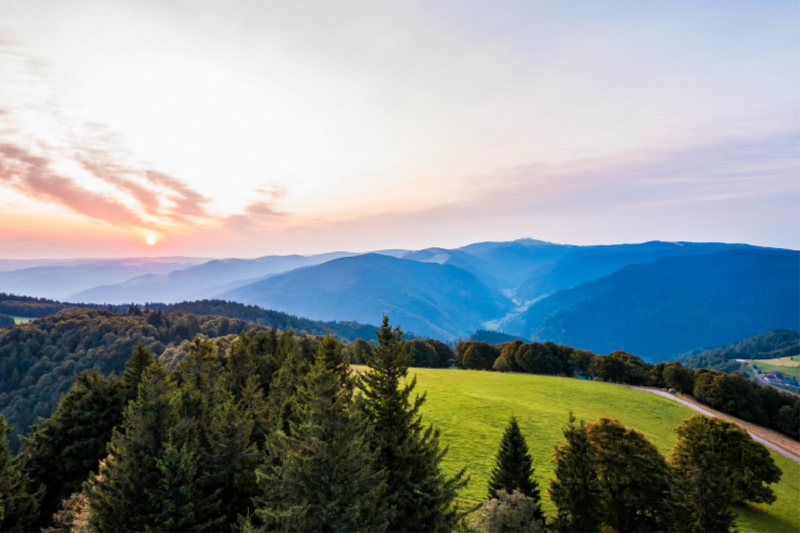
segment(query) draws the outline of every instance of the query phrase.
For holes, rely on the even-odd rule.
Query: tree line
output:
[[[675,429],[680,439],[667,460],[642,434],[608,418],[578,425],[570,414],[562,443],[554,445],[555,474],[546,491],[558,512],[548,517],[542,509],[540,489],[533,478],[532,459],[516,420],[512,419],[501,441],[484,504],[476,512],[459,505],[458,493],[469,482],[464,470],[448,478],[440,467],[448,449],[439,443],[439,429],[423,423],[420,411],[427,397],[415,393],[416,379],[408,376],[412,356],[399,328],[392,328],[386,318],[364,357],[365,369],[351,372],[348,349],[331,335],[321,338],[269,331],[243,332],[222,352],[207,339],[195,337],[187,353],[171,371],[142,344],[136,345],[122,372],[104,376],[96,371],[84,371],[61,399],[52,417],[40,420],[23,440],[22,451],[13,458],[7,443],[11,429],[0,415],[0,530],[27,531],[40,527],[48,531],[453,531],[601,531],[729,531],[735,526],[729,505],[745,501],[771,503],[776,499],[769,485],[782,477],[766,449],[734,424],[697,415]]]
[[[676,362],[651,364],[634,355],[618,350],[607,355],[598,355],[588,351],[551,343],[525,343],[519,340],[498,345],[491,345],[483,342],[467,341],[458,344],[454,353],[454,365],[459,368],[518,372],[571,377],[634,385],[674,389],[716,409],[744,420],[776,430],[796,440],[800,440],[800,398],[747,379],[737,372],[730,374],[706,368],[695,370]]]

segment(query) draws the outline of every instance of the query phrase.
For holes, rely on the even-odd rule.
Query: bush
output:
[[[501,488],[497,493],[499,498],[484,501],[482,510],[476,524],[478,530],[488,533],[500,533],[529,532],[536,533],[544,531],[543,521],[534,519],[538,509],[536,501],[516,490],[511,495]]]

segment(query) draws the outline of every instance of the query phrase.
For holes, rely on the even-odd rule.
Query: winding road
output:
[[[627,387],[652,393],[677,402],[682,404],[700,413],[710,417],[717,417],[717,414],[712,411],[703,408],[675,396],[667,392],[639,386],[626,385]],[[799,464],[800,464],[800,456],[796,455],[773,443],[749,431],[751,437],[756,441],[776,452]]]

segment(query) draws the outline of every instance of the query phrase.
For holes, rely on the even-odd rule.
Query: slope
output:
[[[419,262],[374,254],[338,259],[320,265],[295,270],[222,294],[221,298],[257,305],[319,320],[347,319],[370,323],[378,323],[384,313],[389,313],[392,322],[419,335],[448,340],[466,336],[480,327],[481,321],[502,316],[512,304],[508,299],[491,291],[472,274],[453,266]]]
[[[73,301],[87,301],[118,304],[133,302],[142,303],[155,301],[168,303],[212,297],[217,294],[232,289],[231,284],[248,284],[267,276],[305,266],[318,264],[333,259],[353,254],[342,252],[333,252],[311,256],[292,255],[288,256],[268,256],[255,259],[231,259],[215,260],[187,269],[161,274],[154,274],[136,277],[115,285],[103,285],[71,295],[69,299]]]
[[[474,503],[486,497],[488,481],[502,434],[510,416],[515,415],[525,436],[533,458],[536,479],[542,489],[547,487],[548,479],[553,476],[553,466],[550,462],[553,443],[563,443],[562,427],[566,424],[568,412],[571,408],[578,419],[595,420],[602,416],[619,419],[623,424],[643,432],[662,454],[668,455],[677,439],[672,429],[695,413],[687,407],[649,393],[606,383],[556,377],[486,372],[425,369],[412,369],[411,374],[417,376],[419,393],[427,392],[427,400],[422,409],[425,423],[432,423],[441,429],[442,444],[450,446],[444,462],[445,472],[451,475],[466,465],[471,481],[463,496]],[[783,479],[774,487],[778,500],[762,513],[736,507],[740,531],[797,531],[800,526],[800,508],[795,504],[800,498],[800,466],[773,452],[772,457],[783,471]],[[554,508],[543,490],[544,508],[551,516]]]
[[[728,343],[769,330],[782,328],[797,329],[800,318],[800,253],[788,251],[731,250],[707,255],[663,258],[651,263],[627,266],[608,276],[554,294],[536,303],[505,326],[506,332],[542,341],[547,340],[605,353],[620,348],[652,362],[701,346]]]

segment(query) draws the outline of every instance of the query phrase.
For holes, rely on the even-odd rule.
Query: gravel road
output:
[[[667,392],[643,387],[633,386],[627,386],[630,388],[649,392],[680,403],[700,413],[710,417],[716,417],[716,415],[712,412],[675,396]],[[778,453],[799,464],[800,464],[800,457],[770,442],[763,438],[748,431],[751,437],[756,441],[764,445],[770,449]]]

